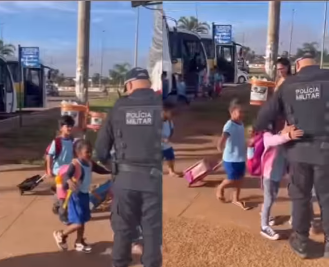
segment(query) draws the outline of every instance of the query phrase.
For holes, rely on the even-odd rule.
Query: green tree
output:
[[[199,22],[199,21],[195,16],[185,17],[186,16],[182,17],[178,20],[178,28],[196,32],[199,33],[209,33],[210,27],[210,26],[208,23],[204,22]]]
[[[129,63],[124,63],[120,64],[115,64],[112,69],[109,70],[109,78],[111,82],[111,84],[116,85],[123,84],[125,77],[127,73],[130,69],[131,67]]]
[[[309,43],[303,43],[302,47],[297,49],[296,56],[295,54],[295,59],[302,57],[304,55],[304,51],[306,50],[311,52],[315,54],[317,59],[319,59],[321,55],[321,52],[317,49],[319,48],[319,44],[316,42],[311,42]]]
[[[92,77],[92,84],[95,85],[99,85],[100,80],[101,76],[100,73],[94,73],[94,75]]]
[[[0,55],[9,56],[14,54],[16,50],[16,47],[14,45],[10,44],[6,44],[2,41],[4,40],[0,40]]]
[[[316,42],[309,42],[307,43],[303,43],[302,47],[297,49],[297,51],[293,59],[295,59],[299,58],[303,56],[305,50],[309,51],[315,54],[316,56],[316,61],[319,62],[321,57],[321,51],[317,50],[319,49],[319,44]],[[328,62],[329,58],[329,55],[327,49],[324,49],[324,61]]]
[[[253,62],[256,56],[255,50],[254,52],[250,47],[243,46],[245,47],[242,47],[242,55],[246,61]]]

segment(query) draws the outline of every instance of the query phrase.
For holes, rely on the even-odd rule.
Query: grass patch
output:
[[[3,156],[5,163],[22,164],[41,165],[45,164],[43,158],[46,149],[49,144],[55,137],[58,131],[58,120],[60,116],[60,112],[56,112],[39,121],[37,125],[29,125],[27,124],[20,128],[16,128],[9,132],[0,134],[0,138],[1,146],[8,151],[8,156]],[[94,99],[90,101],[90,110],[98,112],[108,112],[113,106],[117,98],[113,97],[112,98],[98,99]],[[91,130],[87,130],[86,137],[93,145],[97,137],[97,133]]]
[[[259,110],[259,106],[254,106],[249,104],[250,98],[250,91],[248,86],[246,87],[239,86],[237,89],[229,89],[219,98],[213,101],[202,102],[198,102],[192,103],[191,108],[191,112],[193,112],[193,118],[198,121],[207,122],[211,125],[212,124],[224,125],[229,118],[230,117],[228,109],[230,103],[234,98],[238,98],[241,102],[245,111],[244,116],[244,123],[247,134],[248,127],[252,125],[256,117]]]

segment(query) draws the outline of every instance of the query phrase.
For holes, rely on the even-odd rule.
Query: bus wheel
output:
[[[238,79],[238,84],[242,84],[246,82],[246,78],[244,76],[240,76]]]

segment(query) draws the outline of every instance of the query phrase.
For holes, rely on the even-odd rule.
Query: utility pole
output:
[[[83,103],[88,103],[88,94],[89,72],[89,53],[90,31],[90,19],[91,1],[78,1],[78,20],[77,45],[76,80],[76,95],[79,100]]]
[[[136,12],[137,12],[136,17],[137,15],[136,20],[136,26],[135,41],[135,45],[134,62],[134,67],[137,67],[138,63],[138,52],[139,36],[139,24],[140,10],[138,6]]]
[[[324,17],[323,34],[322,41],[321,58],[320,63],[320,67],[323,68],[324,57],[325,45],[326,40],[327,24],[327,17],[328,5],[328,1],[325,1],[325,6]]]
[[[101,51],[100,66],[100,71],[99,84],[99,88],[102,89],[102,81],[103,69],[103,65],[104,49],[104,36],[105,30],[102,31],[101,44]]]
[[[276,63],[275,65],[278,55],[279,38],[280,20],[280,16],[281,2],[279,1],[270,1],[269,3],[268,20],[268,32],[267,37],[266,58],[265,69],[271,80],[274,81],[276,77]]]
[[[195,8],[196,18],[199,23],[199,17],[198,6],[198,2],[195,2]]]
[[[290,36],[289,49],[288,53],[289,52],[288,56],[290,59],[291,55],[292,45],[293,35],[294,25],[294,21],[295,9],[293,9],[292,12],[292,18],[291,23]]]
[[[5,23],[0,23],[0,32],[1,30],[0,41],[1,39],[4,45],[4,27]]]

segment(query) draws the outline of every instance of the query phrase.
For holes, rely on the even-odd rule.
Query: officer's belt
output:
[[[150,173],[150,170],[155,167],[153,166],[147,166],[149,165],[143,166],[135,166],[127,164],[118,164],[118,172],[133,172],[146,173]]]

